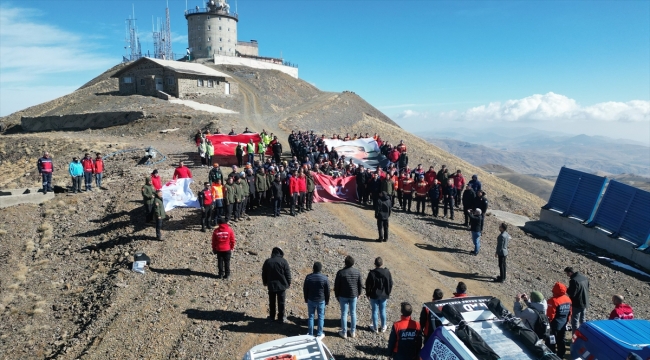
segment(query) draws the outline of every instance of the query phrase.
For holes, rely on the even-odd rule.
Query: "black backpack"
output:
[[[532,310],[538,315],[537,321],[533,325],[533,330],[541,340],[546,340],[551,334],[551,329],[550,322],[547,316],[543,313],[531,307],[528,308]]]

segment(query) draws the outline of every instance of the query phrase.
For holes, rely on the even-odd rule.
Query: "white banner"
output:
[[[177,207],[183,207],[200,208],[197,197],[194,194],[190,188],[190,184],[194,181],[190,178],[181,178],[167,182],[162,188],[163,200],[165,211],[169,211]]]
[[[387,160],[384,156],[380,154],[380,149],[376,141],[371,138],[364,138],[360,139],[348,141],[329,139],[323,140],[330,150],[334,148],[340,157],[345,155],[346,163],[351,159],[358,165],[363,165],[367,168],[374,169],[378,166],[384,166]]]

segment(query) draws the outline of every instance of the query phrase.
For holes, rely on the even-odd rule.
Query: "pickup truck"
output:
[[[420,360],[468,360],[491,359],[516,360],[559,360],[536,334],[522,323],[520,319],[516,317],[503,307],[499,299],[489,296],[469,297],[446,299],[424,304],[429,314],[429,325],[434,330],[425,343],[420,353]]]
[[[335,360],[331,352],[321,340],[315,337],[308,335],[302,335],[300,336],[288,337],[264,343],[251,348],[244,356],[242,360]]]
[[[573,336],[573,342],[571,346],[571,359],[578,359],[601,360],[610,359],[625,359],[630,353],[634,353],[640,356],[643,360],[650,359],[650,320],[597,320],[583,323],[575,332]]]

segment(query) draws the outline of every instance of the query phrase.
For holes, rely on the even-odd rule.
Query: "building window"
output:
[[[219,38],[219,41],[222,42],[222,38]]]
[[[133,82],[133,78],[131,77],[124,77],[123,79],[123,83],[127,84],[131,84]]]
[[[219,47],[219,50],[222,51],[222,47]]]
[[[211,26],[209,24],[207,28],[209,30],[211,30]]]
[[[220,22],[222,19],[220,16],[219,18]]]
[[[212,88],[213,86],[213,80],[208,80],[207,83],[207,87],[208,87]]]
[[[228,28],[228,31],[230,31],[230,28]]]
[[[222,30],[222,28],[223,27],[219,26],[219,30]]]
[[[207,16],[208,21],[210,18],[210,16]]]
[[[168,77],[167,80],[167,84],[170,85],[174,85],[174,78],[170,77]]]
[[[230,39],[228,39],[229,44],[230,43]]]
[[[140,80],[140,85],[143,86],[145,85],[145,80],[143,79]]]
[[[204,85],[203,79],[197,79],[197,86],[199,87],[203,87]]]
[[[208,37],[207,41],[210,42],[211,41],[211,37]]]

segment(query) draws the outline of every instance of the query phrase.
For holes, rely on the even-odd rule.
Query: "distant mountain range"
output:
[[[517,173],[548,177],[557,175],[561,167],[565,166],[582,171],[607,175],[634,174],[650,178],[650,148],[630,140],[614,139],[600,136],[574,135],[523,128],[512,131],[468,130],[445,130],[434,133],[417,134],[442,149],[462,158],[471,163],[478,166],[489,164],[501,165]]]

